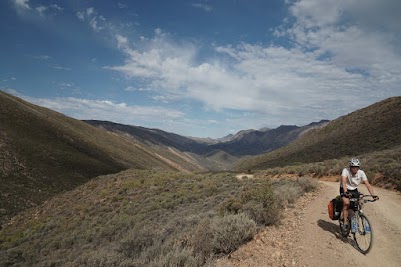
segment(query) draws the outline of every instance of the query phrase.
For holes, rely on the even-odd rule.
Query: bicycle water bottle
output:
[[[351,222],[352,232],[355,233],[357,232],[357,220],[355,215],[351,218]]]
[[[367,233],[371,232],[370,226],[367,222],[365,225],[365,230]]]

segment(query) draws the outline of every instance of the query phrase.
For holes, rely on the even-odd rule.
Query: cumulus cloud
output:
[[[385,0],[356,0],[342,1],[320,0],[288,0],[288,17],[284,19],[282,25],[273,30],[277,41],[269,44],[242,43],[224,44],[207,47],[195,41],[183,41],[160,28],[155,29],[152,36],[142,36],[133,39],[135,34],[129,35],[115,30],[120,28],[108,21],[92,6],[75,14],[78,18],[98,33],[113,35],[117,48],[124,57],[122,63],[103,67],[121,75],[126,79],[125,92],[140,93],[161,105],[175,103],[200,103],[203,109],[212,113],[216,111],[229,117],[224,123],[238,129],[278,126],[283,123],[300,125],[323,119],[333,119],[389,96],[399,95],[401,80],[401,28],[401,1]],[[42,103],[61,111],[61,105],[69,110],[68,114],[82,118],[93,118],[121,121],[121,113],[145,122],[162,118],[176,129],[188,127],[207,127],[215,118],[189,121],[181,112],[160,107],[143,107],[111,102],[66,98],[53,101],[42,99]],[[51,6],[36,6],[27,0],[14,0],[18,9],[41,13],[47,12]],[[212,11],[212,7],[198,2],[191,7]],[[119,9],[126,5],[118,4]]]
[[[293,45],[289,48],[277,44],[269,46],[250,44],[229,45],[214,47],[218,54],[216,58],[201,62],[197,61],[199,49],[196,45],[174,41],[157,31],[153,39],[147,39],[147,46],[141,46],[120,35],[116,37],[119,49],[127,56],[123,65],[105,67],[123,74],[129,79],[145,79],[150,87],[156,88],[160,94],[159,99],[164,99],[163,95],[174,95],[176,99],[189,98],[202,103],[207,108],[218,110],[228,109],[253,112],[270,116],[278,116],[280,121],[293,121],[297,123],[307,123],[312,118],[321,119],[325,118],[332,119],[392,95],[397,94],[401,80],[401,56],[395,44],[397,41],[394,32],[380,31],[384,26],[370,27],[365,26],[367,18],[360,13],[380,16],[384,14],[371,12],[378,5],[373,1],[339,1],[303,0],[290,3],[289,8],[292,22],[276,29],[276,36],[289,38]],[[400,24],[385,23],[385,27],[390,30]],[[394,20],[401,23],[400,19],[394,15]],[[376,19],[369,19],[370,24]]]

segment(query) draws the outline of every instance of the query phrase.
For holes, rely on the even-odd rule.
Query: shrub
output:
[[[135,266],[131,260],[116,252],[112,250],[101,249],[99,250],[93,251],[89,253],[85,253],[80,256],[67,266],[76,267],[86,266],[87,267],[126,267]],[[54,266],[53,264],[48,266]]]
[[[256,223],[245,214],[241,213],[239,214],[228,214],[222,217],[215,217],[210,220],[202,222],[197,228],[192,242],[194,247],[204,257],[211,254],[227,254],[235,250],[241,245],[252,238],[256,233]]]
[[[224,253],[228,254],[236,249],[241,245],[252,238],[256,233],[256,223],[252,220],[245,214],[236,214],[234,215],[227,215],[223,217],[218,217],[211,221],[210,226],[213,238],[212,239],[212,245],[215,253]]]
[[[249,216],[251,218],[259,225],[273,225],[279,222],[280,216],[280,210],[276,205],[272,206],[269,208],[264,207],[262,203],[258,203],[253,201],[251,201],[244,204],[243,208],[243,212]]]
[[[297,180],[298,185],[301,187],[302,191],[302,193],[310,192],[315,190],[318,186],[318,181],[315,179],[308,177],[304,177],[306,176],[302,177],[301,177],[298,179]]]
[[[150,267],[163,267],[167,266],[176,267],[196,267],[204,265],[202,264],[202,259],[198,256],[194,256],[194,254],[193,249],[187,247],[183,247],[175,245],[166,255],[164,255],[149,264]]]
[[[224,214],[224,213],[233,214],[245,213],[253,220],[258,224],[265,225],[270,225],[274,224],[279,221],[280,212],[278,208],[270,182],[266,180],[262,180],[257,183],[253,183],[249,184],[244,188],[239,197],[238,196],[232,197],[223,203],[220,207],[220,212]]]
[[[124,254],[126,257],[135,258],[139,257],[142,252],[153,245],[154,241],[157,237],[157,234],[155,230],[148,226],[141,226],[143,227],[138,227],[133,231],[130,232],[129,236],[124,239],[121,243],[120,247],[119,252]]]

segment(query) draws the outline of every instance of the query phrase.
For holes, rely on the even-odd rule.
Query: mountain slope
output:
[[[282,148],[269,153],[246,159],[238,164],[235,169],[265,169],[273,167],[291,165],[302,163],[318,162],[323,160],[339,158],[345,156],[350,156],[392,148],[401,145],[401,97],[392,97],[334,120],[323,127],[317,128],[309,131],[292,143]]]
[[[176,134],[167,132],[157,129],[151,129],[138,126],[127,125],[106,121],[88,120],[84,120],[84,122],[97,127],[106,129],[107,130],[113,132],[125,133],[131,136],[136,140],[144,144],[160,146],[173,147],[181,151],[195,152],[201,150],[205,147],[207,147],[206,143],[201,142]]]
[[[275,129],[261,130],[244,130],[239,132],[235,135],[219,140],[230,140],[228,141],[220,141],[216,140],[207,142],[197,141],[201,139],[195,139],[182,136],[173,133],[169,133],[158,129],[152,129],[136,126],[125,125],[112,122],[104,121],[86,120],[85,122],[94,126],[105,129],[112,132],[124,133],[145,144],[160,146],[172,147],[183,152],[190,152],[207,157],[221,151],[237,158],[250,155],[255,155],[282,147],[290,143],[307,131],[325,124],[329,121],[323,121],[307,125],[302,127],[295,126],[281,126]],[[222,157],[223,166],[233,161],[225,162]]]
[[[209,146],[209,149],[218,150],[222,150],[231,155],[235,156],[256,155],[274,150],[284,146],[292,142],[311,129],[324,125],[329,121],[323,120],[319,122],[300,127],[293,125],[283,125],[275,129],[271,129],[264,131],[260,131],[254,130],[239,134],[229,142],[220,143]]]
[[[0,195],[0,222],[19,211],[42,202],[52,196],[60,192],[71,189],[99,175],[118,172],[127,168],[173,170],[191,169],[196,170],[201,168],[187,161],[174,162],[174,152],[164,156],[149,147],[130,138],[124,138],[115,134],[102,130],[48,109],[37,106],[0,91],[0,181],[2,188]]]

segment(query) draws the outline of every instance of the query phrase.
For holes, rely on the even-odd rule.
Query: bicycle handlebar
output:
[[[366,197],[372,197],[372,198],[375,196],[369,195],[360,194],[359,197],[360,198],[349,198],[350,201],[357,201],[361,200]],[[363,202],[365,203],[370,202],[374,202],[378,200],[375,199],[364,199]]]

